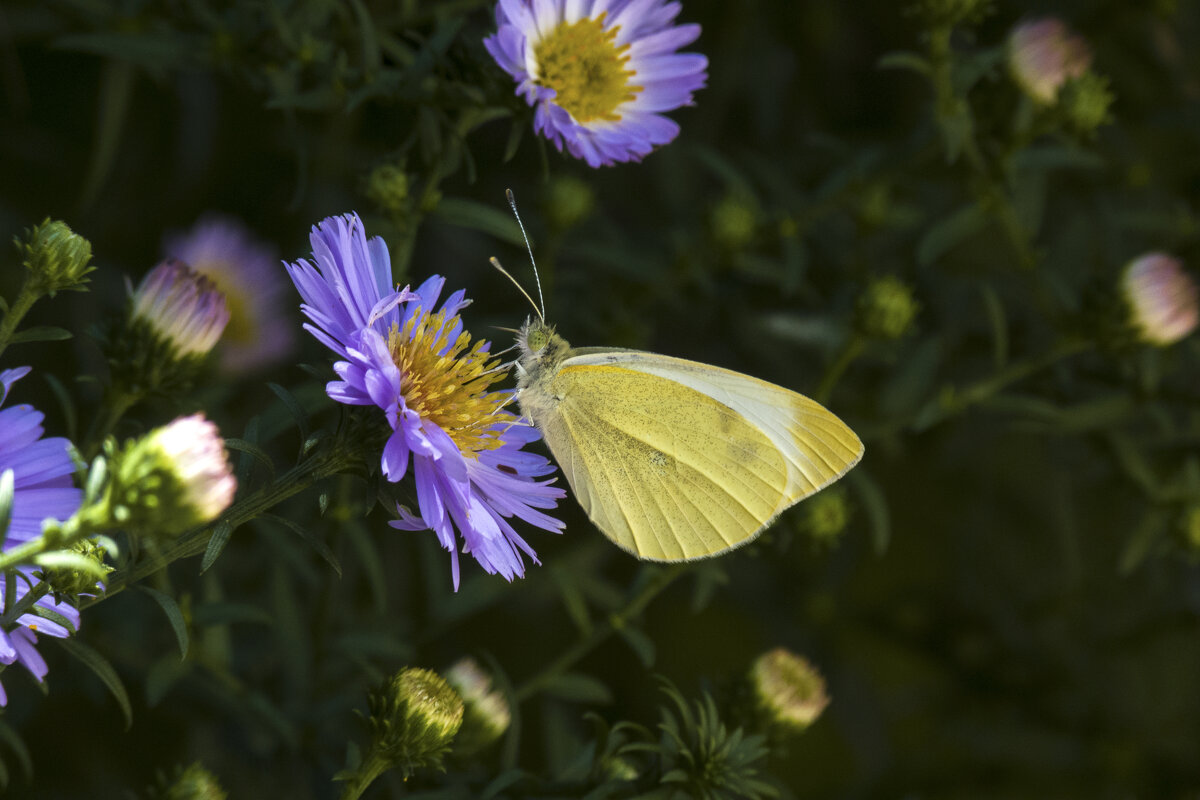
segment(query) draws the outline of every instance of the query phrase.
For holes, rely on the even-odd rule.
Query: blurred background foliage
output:
[[[112,661],[131,699],[131,723],[98,679],[51,643],[47,693],[13,669],[0,747],[15,797],[124,797],[199,759],[234,797],[330,797],[369,690],[404,663],[441,669],[464,654],[480,657],[521,700],[506,739],[471,762],[374,787],[374,796],[582,796],[592,786],[578,762],[601,757],[595,725],[629,721],[651,729],[709,694],[728,699],[758,653],[780,645],[805,655],[826,677],[832,702],[816,725],[757,762],[784,797],[1173,797],[1200,786],[1200,342],[1195,335],[1170,348],[1140,347],[1121,334],[1116,288],[1123,264],[1154,249],[1200,264],[1200,7],[1174,2],[969,3],[685,2],[680,21],[701,23],[710,84],[676,118],[683,134],[643,163],[593,170],[559,154],[532,133],[531,114],[480,42],[493,28],[489,2],[18,0],[0,7],[0,230],[10,236],[50,215],[91,239],[98,267],[91,291],[40,304],[29,323],[70,327],[75,340],[12,347],[5,366],[38,365],[21,398],[47,411],[50,433],[69,436],[95,406],[99,354],[86,332],[120,307],[124,276],[138,277],[161,258],[163,237],[213,210],[238,216],[289,259],[307,256],[310,225],[353,208],[390,246],[400,284],[440,272],[475,299],[466,323],[502,344],[530,308],[486,262],[493,254],[527,282],[526,255],[503,198],[513,188],[537,254],[550,317],[572,343],[638,347],[727,366],[818,396],[865,439],[868,455],[840,486],[791,510],[752,547],[677,571],[638,564],[592,530],[572,500],[564,502],[565,536],[531,535],[543,564],[512,585],[467,564],[458,594],[433,536],[388,529],[372,476],[340,476],[236,532],[209,571],[190,558],[85,611],[81,639]],[[214,377],[193,398],[228,435],[256,443],[281,471],[294,461],[302,435],[268,380],[289,388],[314,428],[336,424],[325,351],[308,340],[300,361],[232,384]],[[1030,107],[1006,70],[1004,43],[1011,26],[1030,13],[1057,13],[1091,43],[1098,82],[1049,112]],[[598,644],[563,673],[544,670],[579,641]],[[0,293],[12,297],[22,272],[12,253],[0,274]],[[265,481],[266,466],[244,455],[242,485]],[[191,408],[162,407],[145,414],[147,427]],[[687,702],[669,702],[654,675],[667,676]],[[164,616],[157,592],[177,600],[180,616]],[[660,593],[639,609],[647,585]]]

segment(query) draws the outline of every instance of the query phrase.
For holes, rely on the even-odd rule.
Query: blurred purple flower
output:
[[[1135,259],[1126,266],[1122,279],[1122,289],[1131,309],[1133,325],[1142,339],[1148,343],[1163,346],[1173,344],[1191,333],[1197,326],[1200,315],[1198,290],[1195,282],[1184,270],[1181,261],[1164,253],[1152,252]]]
[[[1023,21],[1014,27],[1009,37],[1009,67],[1014,78],[1023,91],[1038,102],[1048,105],[1055,103],[1059,89],[1068,79],[1081,77],[1090,67],[1092,56],[1087,42],[1080,36],[1070,30],[1064,22],[1056,18],[1048,17]]]
[[[259,239],[237,219],[212,214],[203,218],[188,232],[167,237],[164,247],[168,255],[186,262],[193,270],[211,280],[225,296],[229,311],[229,322],[221,339],[219,362],[222,369],[230,373],[242,373],[276,364],[291,353],[295,343],[294,330],[283,309],[283,291],[285,284],[278,269],[279,259],[274,249]]]

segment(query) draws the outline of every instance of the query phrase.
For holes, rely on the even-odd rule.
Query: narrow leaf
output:
[[[876,553],[881,555],[886,552],[891,538],[890,523],[890,515],[886,500],[881,489],[872,477],[861,467],[847,474],[851,486],[856,492],[865,509],[871,526],[872,540]]]
[[[135,587],[155,600],[162,609],[176,636],[180,652],[180,660],[186,659],[189,646],[189,635],[186,622],[180,609],[174,598],[160,591],[144,585],[139,585]]]
[[[936,223],[927,230],[917,246],[917,261],[922,266],[929,266],[955,247],[983,229],[986,223],[986,217],[979,205],[973,204],[958,210]]]
[[[21,330],[13,335],[9,340],[10,344],[37,342],[50,342],[67,340],[73,338],[73,334],[65,329],[53,326],[36,326]]]
[[[119,706],[124,717],[126,731],[132,726],[132,709],[129,697],[118,675],[106,658],[90,647],[74,639],[68,639],[59,640],[61,646],[72,656],[81,662],[93,672],[109,690]]]
[[[307,528],[289,519],[269,513],[263,513],[258,518],[262,520],[267,520],[281,525],[296,534],[314,549],[330,566],[339,578],[343,575],[340,563],[333,551],[324,540]]]
[[[202,560],[200,572],[205,573],[218,558],[224,549],[232,535],[233,527],[229,521],[223,520],[216,525],[207,546]]]
[[[292,393],[280,385],[269,381],[268,386],[284,405],[295,420],[302,442],[307,441],[310,436],[307,417],[301,405]]]

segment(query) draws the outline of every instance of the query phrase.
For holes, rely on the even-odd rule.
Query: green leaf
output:
[[[259,519],[276,523],[295,533],[317,552],[335,572],[338,577],[342,578],[342,569],[339,561],[333,551],[321,537],[307,528],[289,519],[269,513],[259,514]]]
[[[524,240],[516,223],[510,212],[502,204],[490,205],[462,198],[444,197],[433,214],[434,218],[451,225],[481,231],[495,238],[515,246],[524,247]]]
[[[232,535],[234,529],[232,524],[227,519],[218,522],[208,543],[202,560],[200,572],[205,573],[218,558],[224,549]]]
[[[68,440],[73,442],[78,440],[77,431],[78,422],[74,397],[60,381],[51,373],[43,373],[42,377],[53,393],[63,414],[66,427],[66,432]]]
[[[262,449],[244,439],[236,438],[228,438],[224,440],[226,447],[230,450],[240,452],[250,456],[256,461],[266,467],[272,477],[275,473],[274,463],[268,454]]]
[[[269,381],[267,385],[285,406],[295,421],[300,434],[301,442],[307,441],[310,435],[307,416],[299,402],[290,391],[278,384]]]
[[[0,719],[0,740],[7,744],[9,749],[15,756],[27,781],[31,780],[33,775],[33,764],[31,755],[27,745],[16,730]]]
[[[126,731],[132,726],[132,707],[127,693],[119,677],[109,662],[101,654],[90,647],[74,639],[68,638],[59,640],[61,646],[72,656],[89,668],[101,681],[107,687],[119,706],[124,717]]]
[[[359,560],[366,574],[368,585],[371,590],[375,607],[379,613],[383,613],[386,608],[387,584],[379,554],[370,537],[362,525],[356,521],[345,524],[345,530],[349,543],[355,550]]]
[[[37,326],[22,330],[14,334],[9,340],[10,344],[37,342],[50,342],[67,340],[73,338],[73,334],[68,330],[52,326]]]
[[[176,636],[180,652],[180,661],[186,658],[189,646],[189,635],[186,622],[178,605],[172,597],[160,591],[144,585],[138,585],[134,587],[146,594],[156,601],[166,616]]]
[[[1133,531],[1126,543],[1119,558],[1118,571],[1123,576],[1129,575],[1139,567],[1162,537],[1166,530],[1168,518],[1166,511],[1160,507],[1148,507],[1139,524]]]
[[[41,605],[34,605],[30,607],[26,613],[56,623],[72,633],[76,633],[76,628],[72,622],[62,615],[52,610]]]
[[[512,768],[502,772],[493,779],[484,789],[480,796],[480,800],[488,800],[497,796],[523,779],[527,777],[528,773],[519,768]]]
[[[48,569],[58,568],[83,572],[91,575],[98,580],[103,578],[107,573],[101,564],[76,552],[68,551],[51,551],[36,555],[33,559],[33,563]]]
[[[591,705],[612,703],[612,692],[604,683],[593,677],[580,673],[575,672],[556,675],[544,683],[543,690],[546,694],[568,701]]]
[[[887,550],[891,538],[889,509],[883,492],[869,473],[860,466],[847,474],[850,485],[856,492],[866,512],[871,528],[873,546],[878,555],[883,555]]]
[[[1094,152],[1075,147],[1059,145],[1037,145],[1023,149],[1014,155],[1011,163],[1014,170],[1021,171],[1025,170],[1044,171],[1060,169],[1099,170],[1106,166],[1106,160]]]
[[[616,629],[620,636],[631,648],[638,657],[644,667],[648,669],[653,667],[656,657],[656,646],[653,640],[643,631],[634,627],[624,626]]]
[[[949,251],[983,229],[987,222],[987,217],[978,204],[972,204],[962,208],[937,222],[927,230],[917,246],[917,261],[922,267],[930,266]]]
[[[933,67],[926,58],[917,53],[909,51],[892,51],[881,56],[876,63],[878,69],[907,69],[928,76],[933,74]]]
[[[564,604],[569,615],[575,625],[583,635],[589,634],[593,627],[586,601],[577,581],[565,570],[556,567],[551,570],[551,576],[562,597]]]
[[[272,625],[273,619],[268,612],[257,606],[246,603],[215,601],[196,605],[193,610],[193,621],[196,626],[212,626],[236,623],[250,623]]]
[[[170,654],[166,654],[158,659],[147,669],[144,681],[144,694],[147,705],[152,708],[158,706],[178,681],[192,671],[192,663],[183,661]]]

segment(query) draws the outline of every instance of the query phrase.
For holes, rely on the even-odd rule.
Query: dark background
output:
[[[85,423],[98,393],[75,375],[104,373],[88,329],[119,308],[124,288],[161,258],[162,237],[214,209],[238,216],[289,260],[308,255],[307,230],[324,216],[355,210],[391,245],[402,283],[439,272],[475,299],[464,318],[475,334],[499,341],[531,311],[486,261],[493,254],[528,283],[527,259],[503,201],[513,188],[539,262],[550,317],[574,345],[634,346],[726,366],[811,393],[852,329],[856,299],[875,276],[900,276],[922,306],[913,328],[897,341],[873,342],[849,368],[827,403],[865,439],[868,454],[842,488],[850,521],[837,541],[814,541],[803,503],[752,546],[696,568],[649,606],[642,628],[656,646],[652,670],[615,638],[576,665],[595,681],[583,698],[540,696],[522,705],[517,765],[548,777],[574,758],[589,734],[583,712],[655,726],[662,697],[652,674],[668,676],[687,697],[727,693],[760,652],[782,645],[808,657],[826,676],[833,702],[817,724],[768,761],[776,782],[794,797],[1186,797],[1200,788],[1200,545],[1184,536],[1188,509],[1199,507],[1200,345],[1194,336],[1166,351],[1099,348],[1031,374],[963,410],[930,417],[947,387],[966,388],[1047,351],[1065,332],[1092,334],[1088,292],[1114,286],[1122,263],[1150,249],[1196,260],[1200,154],[1200,18],[1194,4],[1082,2],[1052,6],[1093,45],[1095,71],[1111,79],[1112,122],[1087,137],[1058,124],[1020,149],[1033,156],[1014,172],[1011,132],[1022,101],[1003,64],[1003,41],[1014,22],[1045,4],[998,3],[981,22],[958,27],[953,48],[982,73],[963,91],[988,168],[983,176],[947,154],[928,79],[878,62],[892,50],[924,52],[931,21],[892,2],[685,2],[680,20],[704,25],[694,50],[709,55],[709,85],[676,118],[681,137],[641,163],[591,170],[538,140],[507,76],[484,53],[490,3],[363,3],[377,28],[427,56],[425,72],[384,57],[370,81],[361,69],[361,21],[333,3],[47,2],[0,8],[0,232],[11,237],[49,215],[64,220],[94,244],[93,290],[41,303],[27,323],[69,327],[74,341],[10,347],[3,366],[36,366],[14,397],[46,410],[51,435],[74,433],[40,372],[65,382]],[[48,639],[46,695],[18,668],[3,674],[10,701],[1,719],[26,742],[34,774],[25,776],[11,740],[0,744],[16,797],[126,797],[179,765],[201,759],[234,797],[330,797],[369,687],[404,663],[440,668],[466,653],[491,658],[518,685],[578,638],[566,606],[581,598],[594,621],[618,608],[647,570],[592,531],[571,499],[562,505],[566,534],[528,533],[543,563],[511,586],[465,559],[462,591],[451,593],[448,559],[431,535],[389,529],[371,478],[344,477],[322,487],[341,514],[319,515],[311,492],[280,510],[325,538],[343,563],[340,580],[297,536],[269,523],[245,525],[204,577],[195,558],[150,582],[187,608],[193,642],[184,662],[162,612],[146,594],[127,590],[85,611],[80,637],[112,661],[134,701],[130,728],[99,681]],[[306,335],[302,355],[272,372],[233,382],[214,373],[188,402],[142,407],[140,425],[158,424],[199,405],[232,437],[256,414],[269,422],[263,445],[286,469],[300,440],[265,381],[287,385],[325,426],[338,414],[297,360],[327,368],[328,355]],[[370,198],[372,169],[402,163],[418,196],[439,164],[441,209],[389,211]],[[1001,186],[1028,235],[1029,267],[993,217],[960,236],[945,222],[981,198],[981,185]],[[454,771],[378,786],[372,796],[446,787],[467,797],[480,789]],[[591,192],[594,210],[574,226],[556,225],[552,197],[561,190]],[[22,270],[12,251],[0,267],[0,293],[13,298]],[[447,131],[484,107],[497,118],[467,128],[459,146]],[[750,226],[731,235],[729,213],[743,213]],[[483,775],[495,774],[503,754],[489,754]],[[508,158],[513,128],[526,133]]]

